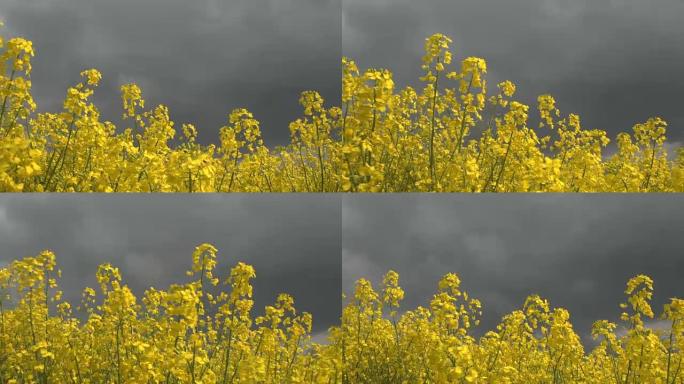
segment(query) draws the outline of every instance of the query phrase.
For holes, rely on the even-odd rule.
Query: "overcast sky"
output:
[[[517,83],[521,101],[535,105],[538,94],[553,93],[563,113],[580,113],[585,127],[606,129],[611,136],[655,115],[668,120],[670,140],[684,143],[684,111],[681,107],[684,79],[680,70],[684,61],[684,25],[680,21],[684,8],[682,0],[514,0],[423,0],[195,0],[4,0],[0,6],[0,19],[5,20],[4,35],[22,35],[34,41],[38,53],[34,66],[34,94],[43,110],[59,110],[67,87],[77,81],[79,70],[96,66],[105,76],[96,98],[106,118],[118,122],[120,111],[119,85],[133,81],[141,84],[149,105],[167,104],[176,123],[197,123],[201,143],[217,142],[217,131],[233,108],[246,106],[261,120],[267,145],[284,144],[288,139],[288,123],[301,115],[298,99],[301,90],[318,89],[331,104],[340,104],[339,60],[342,53],[356,60],[363,67],[387,67],[394,71],[399,84],[418,85],[424,38],[437,31],[452,36],[456,59],[475,55],[488,59],[490,87],[507,78]]]
[[[680,0],[518,0],[514,1],[494,0],[343,0],[343,54],[356,60],[361,67],[381,67],[393,70],[398,84],[417,85],[425,38],[434,33],[447,34],[454,40],[453,49],[458,60],[468,56],[478,56],[487,59],[490,90],[501,80],[510,80],[518,84],[518,95],[524,103],[535,105],[538,94],[549,93],[555,95],[562,113],[579,113],[585,127],[607,129],[612,139],[618,131],[631,130],[632,126],[653,116],[661,116],[670,123],[669,138],[680,142],[684,141],[684,109],[682,105],[684,90],[682,67],[684,60],[684,2]]]
[[[186,282],[185,272],[191,268],[193,248],[205,241],[218,247],[218,277],[229,276],[229,269],[240,261],[254,265],[257,277],[253,280],[256,314],[262,314],[264,305],[274,304],[277,294],[284,292],[293,295],[297,310],[313,313],[315,334],[339,322],[341,289],[341,217],[340,198],[330,195],[159,195],[56,195],[0,195],[0,265],[25,256],[34,256],[44,249],[54,250],[63,275],[59,285],[65,290],[65,298],[73,304],[80,303],[80,294],[86,286],[96,287],[95,273],[99,264],[108,262],[120,268],[125,282],[139,295],[151,286],[165,290],[170,284]]]
[[[54,250],[64,274],[61,283],[67,299],[77,303],[84,286],[94,286],[96,266],[107,261],[121,268],[126,283],[139,295],[148,287],[166,288],[169,284],[187,281],[184,272],[190,268],[193,247],[207,241],[219,248],[219,275],[224,276],[240,260],[256,267],[255,296],[257,314],[281,292],[293,294],[298,309],[313,312],[315,331],[319,335],[339,320],[341,290],[351,294],[355,280],[368,277],[378,288],[382,275],[392,268],[401,274],[400,282],[406,293],[404,309],[428,304],[442,275],[453,271],[461,276],[464,289],[484,302],[483,330],[493,328],[503,315],[521,306],[526,296],[536,293],[550,300],[551,304],[569,309],[578,332],[586,339],[593,321],[606,318],[616,321],[626,281],[635,275],[645,273],[655,280],[654,308],[658,314],[669,297],[684,297],[681,275],[684,265],[681,255],[681,230],[684,226],[684,197],[677,195],[541,195],[537,194],[473,195],[384,194],[380,195],[177,195],[24,195],[0,195],[0,265],[48,249]]]
[[[298,99],[303,90],[317,90],[333,105],[339,104],[340,91],[341,21],[341,0],[63,0],[3,0],[0,4],[0,20],[6,22],[1,34],[25,37],[33,41],[37,53],[33,67],[34,95],[42,111],[54,111],[60,108],[68,86],[78,81],[80,70],[95,67],[102,71],[104,77],[96,98],[105,118],[116,121],[121,114],[121,103],[118,89],[121,84],[136,81],[141,87],[150,107],[160,103],[170,106],[172,118],[179,124],[189,122],[198,125],[200,143],[217,142],[219,129],[232,109],[242,107],[250,109],[261,122],[266,143],[270,145],[284,144],[289,138],[288,123],[301,115]]]
[[[455,272],[461,277],[463,289],[482,301],[484,315],[480,330],[492,329],[504,315],[521,306],[528,295],[536,293],[549,300],[552,305],[568,309],[577,332],[589,343],[590,325],[598,319],[617,320],[627,279],[639,274],[647,274],[655,280],[654,311],[660,315],[664,303],[672,297],[684,297],[682,243],[681,237],[684,226],[684,195],[548,195],[529,194],[488,196],[460,195],[418,195],[396,194],[379,196],[359,195],[343,197],[343,290],[352,294],[354,282],[361,277],[369,278],[379,289],[383,274],[392,269],[400,273],[400,284],[406,292],[403,308],[413,309],[418,305],[428,305],[440,278],[448,272]]]

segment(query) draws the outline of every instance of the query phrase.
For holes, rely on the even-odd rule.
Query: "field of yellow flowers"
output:
[[[666,122],[656,116],[613,138],[617,148],[611,155],[604,151],[610,140],[604,131],[583,129],[576,114],[562,115],[549,94],[538,97],[537,111],[542,124],[530,127],[530,107],[514,99],[516,87],[510,80],[499,83],[496,94],[487,95],[485,60],[469,56],[454,66],[447,36],[436,34],[426,39],[421,90],[395,88],[390,70],[369,69],[362,73],[350,59],[342,59],[342,97],[340,106],[327,107],[318,92],[308,91],[301,93],[302,117],[289,124],[291,139],[289,145],[271,148],[262,141],[258,120],[245,108],[231,111],[215,145],[198,144],[196,127],[186,123],[178,131],[165,106],[146,107],[140,88],[133,83],[120,87],[125,128],[103,120],[91,99],[102,76],[96,69],[84,70],[82,82],[68,89],[61,112],[39,112],[31,94],[31,62],[34,52],[31,42],[21,38],[0,39],[0,191],[147,192],[375,192],[420,191],[511,192],[523,191],[622,192],[659,192],[684,191],[684,151],[680,146],[669,159],[666,147]]]
[[[482,311],[480,302],[463,291],[459,277],[451,273],[442,277],[428,306],[407,310],[399,306],[404,295],[396,272],[387,272],[377,292],[368,280],[359,280],[343,311],[340,324],[329,329],[326,343],[311,342],[312,315],[295,311],[293,298],[283,293],[257,317],[253,315],[252,286],[255,270],[244,262],[237,263],[224,278],[217,268],[217,249],[210,244],[201,244],[193,251],[188,283],[173,285],[166,290],[149,288],[140,299],[129,290],[116,266],[101,264],[96,275],[99,288],[84,288],[80,305],[76,309],[62,299],[58,286],[60,274],[54,253],[47,251],[15,261],[0,269],[0,383],[427,383],[641,383],[684,384],[684,300],[674,298],[664,306],[660,319],[667,327],[649,326],[655,315],[649,303],[653,292],[653,282],[648,276],[639,275],[628,281],[619,325],[605,320],[595,322],[591,333],[598,343],[590,352],[584,349],[565,309],[553,307],[536,294],[527,298],[521,308],[503,317],[499,325],[478,338],[472,335]]]

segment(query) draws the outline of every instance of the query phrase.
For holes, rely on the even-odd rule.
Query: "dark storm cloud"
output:
[[[262,313],[264,305],[272,305],[278,293],[285,292],[293,295],[297,310],[311,312],[314,317],[314,332],[320,332],[338,321],[340,313],[341,281],[340,251],[341,247],[341,215],[339,199],[332,196],[268,195],[261,196],[177,195],[136,196],[132,195],[105,196],[101,195],[56,195],[0,195],[0,265],[25,256],[32,256],[47,248],[54,251],[63,274],[60,283],[69,302],[78,303],[82,289],[87,286],[96,287],[95,273],[99,264],[108,262],[120,268],[125,281],[138,295],[151,286],[164,289],[170,284],[188,281],[184,274],[191,266],[194,247],[204,242],[212,243],[219,249],[218,275],[223,278],[239,260],[255,266],[257,277],[254,281],[255,313]]]
[[[266,143],[270,145],[284,144],[289,138],[288,123],[301,115],[298,99],[303,90],[318,90],[329,103],[337,104],[340,97],[339,64],[341,49],[341,0],[143,0],[4,0],[0,6],[0,17],[6,24],[4,35],[21,35],[33,41],[37,52],[33,70],[34,93],[41,110],[58,110],[68,87],[78,81],[78,72],[93,67],[102,70],[104,78],[95,98],[105,118],[117,122],[121,113],[119,85],[129,82],[139,83],[150,107],[160,103],[169,106],[173,119],[179,123],[189,122],[198,125],[201,142],[217,142],[218,128],[225,124],[226,116],[233,108],[246,107],[261,121]]]
[[[672,297],[684,297],[681,273],[684,268],[681,235],[684,224],[684,197],[676,195],[523,195],[488,196],[383,195],[379,196],[344,196],[343,201],[343,290],[352,293],[354,281],[362,277],[369,278],[377,288],[384,273],[391,269],[400,273],[400,283],[406,292],[405,309],[428,304],[440,278],[448,272],[459,273],[464,289],[483,302],[484,316],[480,331],[495,327],[503,315],[521,306],[526,296],[536,293],[550,300],[552,305],[567,308],[579,334],[587,341],[592,322],[601,319],[617,320],[627,279],[639,274],[650,275],[655,281],[654,309],[660,314],[664,303]]]
[[[518,84],[518,96],[524,103],[536,105],[536,96],[547,92],[555,95],[562,113],[579,113],[585,127],[606,129],[612,138],[619,131],[631,130],[632,126],[653,116],[661,116],[670,123],[669,136],[672,141],[684,142],[684,111],[681,107],[684,81],[681,68],[684,61],[684,24],[680,23],[684,10],[684,2],[677,0],[640,1],[636,0],[605,1],[583,0],[465,0],[461,1],[445,0],[410,1],[406,0],[343,0],[343,54],[356,60],[360,67],[385,67],[394,71],[398,84],[417,86],[424,39],[434,33],[443,33],[452,37],[456,58],[479,56],[488,60],[490,93],[499,81],[510,80]]]

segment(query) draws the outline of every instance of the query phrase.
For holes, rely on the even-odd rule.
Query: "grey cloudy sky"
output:
[[[598,319],[617,320],[627,279],[639,274],[650,275],[655,281],[654,310],[660,315],[664,303],[672,297],[684,297],[681,274],[684,269],[681,235],[684,227],[684,197],[677,195],[511,195],[500,196],[444,195],[343,196],[343,290],[352,294],[354,282],[361,277],[369,278],[378,289],[383,274],[392,269],[400,273],[400,284],[406,292],[405,309],[428,304],[440,278],[448,272],[455,272],[461,277],[463,289],[483,302],[484,313],[480,330],[492,329],[505,314],[521,306],[528,295],[536,293],[550,300],[551,305],[567,308],[578,333],[588,342],[591,324]]]
[[[52,111],[60,109],[67,87],[78,81],[80,70],[93,67],[102,70],[104,78],[95,98],[105,118],[117,122],[121,113],[119,85],[130,82],[139,83],[150,106],[161,103],[170,107],[172,118],[179,124],[189,122],[197,125],[201,143],[217,142],[219,127],[225,124],[227,114],[234,108],[245,107],[251,110],[261,122],[266,143],[270,145],[284,144],[289,138],[288,123],[301,115],[298,101],[301,90],[318,90],[331,104],[340,104],[341,0],[115,0],[3,0],[0,4],[0,20],[6,22],[2,34],[23,36],[33,41],[37,52],[33,70],[34,94],[42,110]]]
[[[205,241],[218,247],[218,276],[224,278],[239,260],[255,266],[257,278],[253,280],[256,314],[263,314],[263,306],[273,304],[278,293],[285,292],[293,295],[297,310],[311,312],[314,318],[314,333],[320,333],[339,321],[341,289],[341,210],[339,198],[329,195],[161,195],[7,195],[0,196],[0,265],[25,256],[34,256],[44,249],[54,250],[63,273],[60,285],[71,304],[79,303],[82,288],[96,286],[95,273],[99,264],[109,262],[121,269],[124,280],[137,295],[149,287],[166,288],[171,284],[188,281],[184,273],[191,267],[193,249]]]
[[[496,83],[509,79],[518,85],[518,97],[525,103],[535,105],[538,94],[549,93],[555,96],[562,113],[579,113],[585,127],[605,129],[613,138],[616,132],[630,130],[635,123],[644,121],[653,116],[660,116],[669,122],[669,137],[675,141],[684,142],[684,110],[681,106],[684,89],[682,66],[684,59],[684,24],[680,21],[684,11],[684,3],[680,0],[518,0],[514,1],[494,0],[343,0],[343,54],[356,60],[361,67],[381,67],[393,70],[398,84],[417,86],[425,38],[434,33],[442,33],[452,37],[455,57],[478,56],[487,59],[489,85],[492,92]]]
[[[288,138],[287,123],[301,115],[297,97],[302,90],[317,89],[334,105],[340,98],[339,61],[341,53],[354,59],[363,67],[387,67],[394,71],[399,84],[417,85],[424,38],[437,31],[452,36],[457,59],[477,55],[488,59],[490,86],[508,78],[518,84],[521,101],[534,105],[537,95],[549,92],[557,97],[561,111],[581,114],[585,127],[605,129],[613,136],[652,116],[661,116],[670,123],[669,134],[672,141],[684,142],[684,109],[680,108],[684,83],[680,65],[684,62],[684,25],[680,21],[684,8],[682,0],[514,0],[423,0],[194,0],[4,0],[0,6],[0,19],[5,21],[4,35],[21,35],[33,40],[38,52],[34,67],[34,93],[43,110],[59,110],[67,87],[78,80],[78,71],[95,66],[104,72],[104,81],[95,98],[107,118],[118,123],[120,113],[119,84],[135,81],[142,86],[149,105],[168,104],[176,123],[192,122],[200,128],[200,143],[216,142],[218,129],[233,108],[244,106],[253,111],[262,123],[267,145],[284,144]]]

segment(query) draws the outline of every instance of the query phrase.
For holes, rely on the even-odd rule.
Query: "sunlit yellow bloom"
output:
[[[423,191],[446,192],[562,192],[684,192],[684,156],[680,147],[667,151],[666,122],[656,117],[635,125],[631,133],[621,132],[614,140],[618,150],[609,155],[605,149],[611,141],[604,131],[583,129],[576,114],[562,115],[552,95],[541,95],[537,100],[537,114],[515,97],[516,85],[510,81],[499,82],[497,93],[488,97],[486,60],[475,57],[456,58],[450,47],[452,40],[442,33],[426,38],[422,60],[421,89],[398,88],[389,69],[373,68],[361,71],[351,59],[342,58],[340,105],[328,106],[318,92],[306,91],[301,94],[302,115],[281,129],[289,129],[290,142],[276,148],[264,142],[258,120],[245,108],[233,108],[214,145],[199,145],[198,136],[203,130],[190,124],[175,125],[165,105],[147,107],[141,89],[135,84],[121,85],[124,127],[102,120],[92,95],[103,76],[94,68],[81,72],[82,81],[67,90],[61,112],[39,112],[31,94],[31,63],[34,53],[32,42],[21,38],[0,39],[0,191],[17,192],[372,192]],[[530,120],[540,123],[533,130]]]

